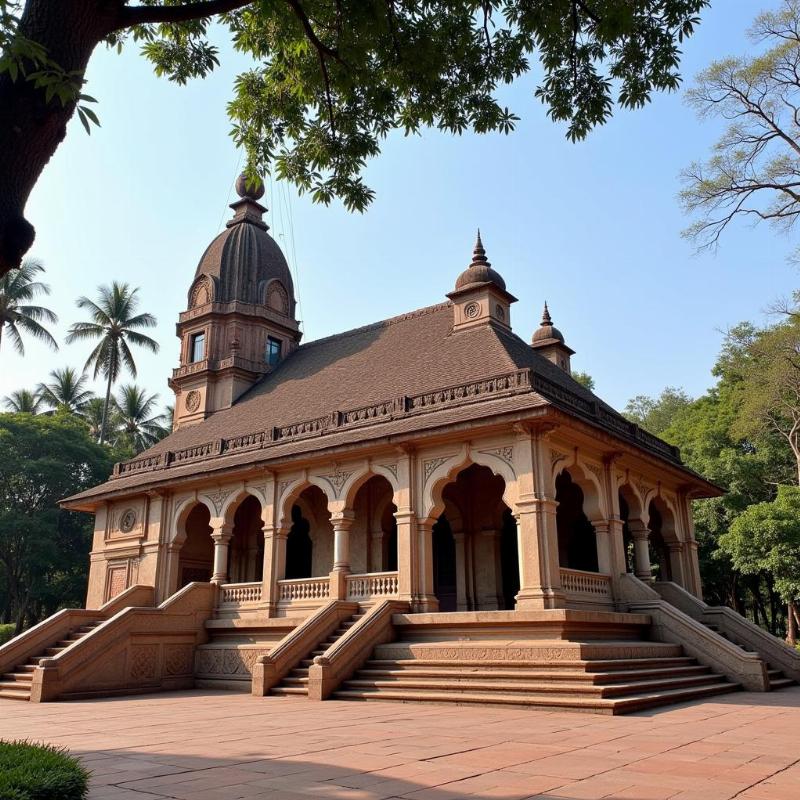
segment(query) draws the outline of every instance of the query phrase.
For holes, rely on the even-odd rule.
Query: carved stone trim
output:
[[[513,462],[513,446],[508,445],[493,449],[478,451],[482,454],[495,457],[504,462],[508,465],[515,477],[516,473]]]
[[[323,479],[330,485],[334,492],[334,496],[338,499],[343,487],[349,478],[354,474],[352,471],[348,472],[343,471],[337,466],[333,473],[319,476]]]
[[[440,457],[438,458],[430,459],[423,462],[423,469],[424,483],[426,484],[432,474],[436,469],[447,461],[449,457]]]

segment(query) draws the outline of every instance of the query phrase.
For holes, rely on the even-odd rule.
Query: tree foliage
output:
[[[91,520],[84,515],[59,509],[59,499],[98,484],[109,476],[113,460],[109,451],[92,441],[83,425],[71,415],[0,414],[0,585],[6,601],[2,605],[7,622],[15,622],[19,631],[24,624],[32,624],[65,605],[81,605],[84,595],[92,528]]]
[[[212,22],[227,30],[236,49],[252,57],[256,65],[237,77],[229,109],[234,141],[246,150],[251,172],[272,173],[290,181],[321,203],[339,197],[349,209],[365,209],[374,194],[361,177],[367,161],[379,153],[382,141],[394,130],[410,135],[429,127],[456,134],[512,131],[519,116],[501,103],[502,88],[536,69],[542,76],[534,93],[554,120],[565,123],[567,136],[575,141],[609,118],[616,104],[626,108],[643,107],[655,92],[678,88],[680,43],[693,32],[707,0],[449,0],[225,0],[173,1],[80,0],[70,3],[0,0],[0,109],[0,169],[0,227],[0,273],[16,265],[33,240],[34,231],[22,215],[29,192],[63,137],[64,126],[77,108],[87,129],[98,120],[81,88],[87,61],[97,44],[138,44],[158,73],[179,84],[208,75],[219,63],[219,50],[211,41]],[[13,182],[22,163],[31,177]]]
[[[715,247],[721,235],[735,218],[769,222],[782,231],[791,230],[800,212],[800,0],[782,0],[779,9],[759,14],[749,32],[750,41],[763,48],[755,55],[732,57],[713,63],[701,73],[687,95],[690,104],[701,118],[720,118],[728,124],[715,145],[708,161],[692,163],[683,173],[684,187],[681,196],[685,210],[698,218],[685,232],[701,248]]]
[[[56,315],[48,309],[31,303],[38,295],[51,293],[49,286],[33,279],[45,269],[38,261],[29,258],[25,260],[20,269],[12,273],[0,276],[0,344],[4,333],[9,337],[16,351],[23,356],[25,352],[22,334],[29,335],[46,343],[54,350],[59,349],[56,341],[41,322],[53,324],[58,321]]]
[[[652,433],[659,436],[671,425],[677,414],[691,403],[691,399],[682,388],[666,387],[657,399],[644,395],[637,395],[628,402],[623,413],[626,418]]]

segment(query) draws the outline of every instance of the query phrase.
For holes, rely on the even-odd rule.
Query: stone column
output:
[[[610,537],[610,524],[608,520],[603,520],[592,523],[595,533],[598,567],[599,573],[613,575],[614,571],[611,540]]]
[[[558,543],[556,523],[556,501],[552,499],[537,499],[519,503],[517,518],[520,583],[520,590],[516,598],[516,609],[540,609],[565,607],[566,599],[562,589],[558,553]]]
[[[485,563],[478,574],[483,580],[483,590],[480,594],[479,600],[480,604],[479,608],[489,610],[499,610],[502,606],[502,569],[500,555],[500,532],[496,530],[481,530],[481,542]]]
[[[229,579],[228,569],[229,549],[230,543],[232,536],[232,525],[222,524],[218,527],[214,527],[212,533],[211,537],[214,543],[214,555],[213,574],[211,580],[212,583],[221,584],[227,583]]]
[[[652,571],[649,550],[649,530],[643,523],[635,521],[629,521],[629,526],[634,543],[634,558],[635,566],[634,571],[637,578],[644,581],[652,581]]]
[[[279,600],[278,581],[285,577],[286,554],[286,544],[289,530],[266,526],[263,529],[264,545],[262,584],[262,600],[267,606],[270,616],[274,616]]]
[[[353,511],[344,511],[331,517],[334,533],[334,556],[332,572],[330,574],[331,585],[330,594],[331,599],[345,600],[347,591],[346,578],[351,572],[350,557],[350,532],[354,519]]]
[[[397,511],[394,515],[397,523],[398,571],[398,599],[406,602],[411,603],[417,591],[417,549],[418,539],[416,527],[416,517],[414,513],[409,511]]]
[[[452,531],[455,544],[456,576],[457,610],[461,611],[470,609],[467,599],[466,582],[466,567],[465,534],[463,531]]]
[[[684,550],[684,546],[682,542],[674,541],[676,542],[667,542],[668,553],[671,577],[672,580],[683,588],[691,591],[686,585],[683,556]]]
[[[433,535],[432,530],[434,522],[428,520],[418,522],[418,592],[414,602],[416,612],[433,612],[438,611],[439,604],[434,592],[433,555]]]
[[[384,570],[386,551],[385,545],[386,536],[385,532],[381,529],[371,532],[370,539],[370,560],[367,567],[367,571],[380,572]]]

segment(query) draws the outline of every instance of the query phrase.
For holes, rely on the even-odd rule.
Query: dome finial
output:
[[[549,311],[548,306],[545,300],[541,323],[539,323],[543,326],[549,326],[553,324]]]
[[[238,176],[235,186],[236,191],[240,198],[256,201],[260,200],[264,194],[264,184],[262,179],[258,175],[254,181],[245,171]]]
[[[478,227],[476,241],[473,250],[473,257],[470,266],[474,266],[483,265],[490,266],[490,263],[486,257],[485,250],[481,238],[480,230]]]

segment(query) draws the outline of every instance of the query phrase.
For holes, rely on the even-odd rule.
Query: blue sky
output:
[[[428,131],[420,138],[391,137],[365,175],[378,197],[365,215],[348,214],[340,205],[319,206],[279,184],[267,185],[270,230],[284,249],[297,277],[296,286],[306,341],[441,301],[469,260],[476,227],[480,226],[489,258],[519,300],[512,310],[513,329],[527,341],[537,325],[546,298],[555,322],[577,354],[572,367],[592,373],[601,396],[619,409],[636,394],[657,394],[666,385],[681,386],[694,396],[707,390],[724,329],[745,318],[763,322],[768,304],[798,287],[798,271],[785,261],[794,244],[767,228],[738,225],[727,234],[717,254],[696,255],[679,233],[688,224],[677,203],[680,169],[706,154],[720,129],[712,122],[698,122],[680,94],[658,95],[645,110],[619,113],[582,143],[570,144],[533,95],[533,79],[505,91],[505,100],[522,119],[514,135],[452,137]],[[179,356],[174,326],[202,251],[227,220],[240,158],[230,139],[225,109],[235,74],[247,64],[222,41],[222,66],[211,78],[180,88],[158,78],[133,46],[121,55],[99,49],[89,67],[87,92],[97,98],[102,127],[87,137],[76,120],[29,201],[27,214],[38,230],[32,253],[44,261],[53,292],[47,303],[60,316],[57,339],[83,314],[74,307],[75,298],[115,279],[139,286],[143,308],[157,315],[161,354],[139,353],[139,381],[166,402],[172,399],[166,381]],[[744,33],[757,9],[777,4],[724,0],[708,11],[696,35],[686,44],[682,70],[688,80],[712,60],[748,49]],[[51,369],[66,365],[82,366],[88,352],[86,345],[64,346],[55,354],[29,339],[25,359],[6,346],[0,354],[0,396],[43,380]]]

